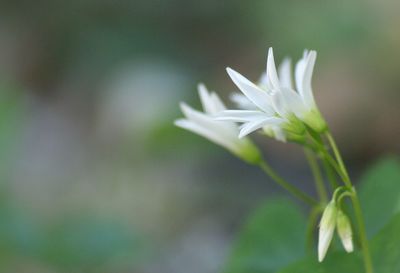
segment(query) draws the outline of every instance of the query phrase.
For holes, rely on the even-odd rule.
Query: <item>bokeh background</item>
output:
[[[328,121],[350,167],[352,175],[356,178],[365,167],[381,155],[400,153],[400,31],[400,2],[392,0],[290,1],[240,1],[70,0],[0,1],[0,272],[80,272],[197,273],[220,272],[235,236],[251,211],[263,200],[283,192],[258,170],[241,162],[219,147],[172,125],[174,119],[180,117],[178,103],[182,100],[199,107],[196,86],[200,80],[226,98],[235,88],[224,71],[230,65],[256,81],[265,66],[267,49],[273,45],[278,60],[286,56],[300,57],[304,48],[316,49],[319,53],[313,80],[313,84],[319,106]],[[262,139],[256,136],[268,159],[282,174],[313,194],[311,178],[300,149],[295,146]]]

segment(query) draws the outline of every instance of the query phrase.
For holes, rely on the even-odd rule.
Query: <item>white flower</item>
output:
[[[352,235],[352,230],[351,226],[350,221],[347,215],[346,215],[340,210],[338,211],[337,220],[337,230],[342,243],[344,247],[347,252],[353,252],[354,248],[353,246]]]
[[[259,126],[254,126],[251,132],[263,127],[267,127],[267,131],[271,130],[271,126],[277,126],[277,119],[280,119],[281,134],[299,140],[304,132],[304,128],[299,119],[318,132],[325,130],[326,125],[319,112],[316,106],[311,87],[311,79],[316,57],[316,51],[305,51],[302,59],[297,63],[295,73],[296,93],[292,79],[290,59],[285,59],[279,69],[279,77],[275,64],[272,48],[268,51],[267,67],[266,71],[262,76],[258,85],[253,83],[239,73],[228,67],[227,72],[233,81],[244,95],[252,102],[258,113]],[[248,119],[249,113],[242,110],[237,111],[226,111],[218,115],[218,119],[223,120],[228,120],[245,123],[254,122],[254,118]],[[236,98],[237,101],[243,106],[244,102],[243,98]]]
[[[239,129],[234,122],[226,121],[223,122],[215,120],[214,115],[222,111],[226,110],[226,108],[216,93],[212,92],[209,92],[203,84],[199,84],[198,89],[199,94],[204,112],[197,111],[181,101],[180,107],[186,119],[177,119],[174,125],[188,130],[204,137],[215,143],[224,147],[239,157],[251,163],[257,163],[260,159],[260,154],[258,150],[250,140],[246,138],[238,139]]]
[[[337,209],[336,204],[334,200],[332,200],[326,207],[324,211],[320,222],[319,229],[318,252],[318,258],[319,262],[322,262],[327,252],[329,246],[331,242],[336,224],[337,214]]]
[[[271,123],[272,124],[267,124],[262,127],[263,132],[270,137],[271,137],[283,142],[286,142],[286,136],[284,131],[281,127],[279,121],[277,124]],[[257,109],[253,103],[244,95],[239,93],[232,93],[230,97],[233,102],[240,108],[244,110],[255,110]],[[229,120],[230,118],[223,116],[226,114],[227,116],[232,114],[229,111],[228,112],[220,113],[218,114],[216,119],[219,120]],[[232,117],[231,118],[231,120],[235,121],[239,121],[238,120]],[[247,135],[253,131],[246,131]],[[257,128],[253,128],[253,130],[257,130]],[[242,134],[245,132],[244,129],[242,133]],[[243,129],[245,126],[242,126]],[[248,125],[250,125],[249,122]]]
[[[277,117],[272,105],[271,96],[267,92],[251,82],[237,72],[227,67],[227,72],[233,81],[247,98],[256,108],[256,110],[229,110],[223,111],[217,115],[217,119],[244,123],[239,137],[242,137],[261,128],[275,125],[279,125],[285,121],[285,118]]]
[[[269,124],[263,126],[262,129],[264,133],[271,137],[283,142],[286,142],[286,136],[284,131],[281,127],[280,122],[276,124],[273,123]],[[240,109],[245,110],[257,110],[257,108],[253,102],[251,101],[242,93],[234,92],[236,93],[232,93],[230,97],[231,101],[235,103]],[[258,84],[261,86],[265,84],[266,77],[266,73],[263,73],[260,79]],[[225,112],[224,114],[220,113],[219,117],[217,119],[223,120],[225,119],[229,119],[229,117],[224,117]],[[232,118],[233,121],[237,121],[237,119]],[[251,134],[251,131],[247,132]]]

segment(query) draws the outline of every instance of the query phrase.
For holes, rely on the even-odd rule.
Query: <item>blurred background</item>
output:
[[[196,86],[201,80],[226,99],[235,88],[224,68],[229,65],[256,81],[264,68],[268,47],[273,46],[278,63],[284,57],[300,58],[304,48],[316,49],[319,53],[313,80],[314,92],[321,110],[329,123],[355,178],[373,160],[385,154],[398,154],[400,130],[400,31],[400,2],[392,0],[290,1],[240,1],[70,0],[0,1],[0,272],[100,272],[177,273],[220,272],[234,237],[251,211],[263,200],[283,192],[258,170],[241,162],[222,149],[197,136],[173,126],[173,120],[181,116],[177,104],[183,100],[199,108]],[[255,136],[270,162],[286,177],[313,194],[311,177],[300,148],[293,145],[284,145]]]

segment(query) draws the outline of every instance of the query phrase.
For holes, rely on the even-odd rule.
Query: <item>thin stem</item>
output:
[[[368,241],[365,228],[365,223],[363,218],[361,206],[356,192],[351,181],[338,148],[329,130],[326,134],[331,147],[335,155],[337,161],[339,165],[340,170],[343,181],[347,187],[352,189],[353,194],[351,195],[351,199],[354,209],[355,216],[359,233],[360,240],[364,263],[366,273],[373,273],[372,261],[369,249]]]
[[[365,268],[367,273],[373,273],[373,269],[372,260],[370,254],[367,236],[366,234],[365,225],[363,217],[360,203],[357,195],[354,189],[353,188],[354,193],[355,194],[351,196],[351,198],[354,208],[355,215],[358,227],[359,234],[361,246],[363,254]]]
[[[330,182],[331,188],[332,190],[336,189],[339,185],[339,184],[335,176],[335,174],[331,166],[330,166],[328,161],[323,157],[322,158],[322,164],[324,168],[325,172],[329,182]]]
[[[346,189],[344,186],[339,186],[341,187],[336,188],[333,194],[332,200],[333,200],[338,203],[339,201],[338,202],[338,197],[336,197],[340,194],[344,194],[340,192]]]
[[[315,199],[311,197],[288,182],[276,173],[265,161],[261,161],[259,164],[260,168],[278,184],[283,188],[289,192],[294,196],[303,201],[311,206],[317,205],[318,203]]]
[[[322,203],[326,203],[328,199],[328,197],[324,182],[322,176],[321,172],[316,159],[315,160],[314,154],[309,150],[304,148],[304,152],[314,178],[315,184],[319,198]]]
[[[307,247],[308,249],[312,249],[313,245],[313,236],[316,225],[317,219],[318,219],[318,215],[323,211],[323,208],[321,206],[317,205],[312,208],[309,215],[307,229],[306,235],[307,241]]]
[[[309,138],[312,142],[312,144],[309,144],[312,150],[321,156],[322,159],[327,162],[323,163],[326,165],[331,165],[337,172],[341,177],[342,175],[342,170],[341,170],[339,165],[327,150],[323,140],[321,136],[320,135],[315,133],[312,129],[308,128],[308,132]],[[333,182],[332,177],[327,176],[332,185],[333,189],[337,187],[337,183],[331,183]],[[344,176],[342,179],[346,179]]]
[[[329,131],[326,134],[328,140],[333,151],[340,168],[345,178],[343,182],[346,184],[347,183],[346,187],[347,186],[352,187],[348,173],[343,161],[343,160],[336,144],[333,137]]]
[[[319,151],[322,153],[322,157],[326,160],[328,164],[334,168],[338,174],[342,179],[345,185],[348,186],[345,181],[349,181],[349,177],[345,174],[340,166],[324,147]]]
[[[349,191],[342,193],[337,200],[337,203],[340,208],[341,208],[342,200],[346,197],[351,197],[355,194],[352,192],[347,192]]]

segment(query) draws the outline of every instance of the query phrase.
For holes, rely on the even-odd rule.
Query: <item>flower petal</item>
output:
[[[303,101],[301,97],[298,93],[293,90],[289,88],[282,88],[280,93],[281,93],[286,110],[286,112],[291,112],[293,113],[300,118],[303,117],[303,116],[306,111]]]
[[[233,151],[237,151],[239,149],[238,146],[235,141],[232,141],[232,138],[227,138],[222,135],[219,134],[215,131],[190,120],[186,119],[178,119],[173,123],[177,126],[181,128],[185,129],[201,136],[215,143]]]
[[[305,65],[303,78],[302,85],[302,90],[303,94],[302,94],[304,101],[308,106],[313,107],[315,104],[314,98],[311,85],[312,76],[315,63],[316,59],[316,51],[310,51],[305,61]]]
[[[226,135],[235,135],[237,132],[237,127],[234,123],[230,122],[222,123],[217,121],[211,116],[202,112],[196,110],[191,107],[185,103],[181,101],[180,106],[180,107],[183,113],[187,119],[196,123],[202,127],[207,128],[216,132],[219,134]]]
[[[235,103],[239,108],[247,110],[253,110],[258,108],[244,95],[245,94],[234,92],[236,93],[232,93],[230,96],[231,101]]]
[[[285,88],[293,89],[292,77],[291,66],[291,61],[289,58],[285,58],[279,67],[279,76],[280,82],[282,87]]]
[[[214,112],[210,113],[211,114],[215,114],[221,111],[227,110],[225,105],[220,98],[215,92],[212,92],[210,96],[213,103],[214,108]]]
[[[303,91],[302,90],[303,86],[303,82],[304,74],[306,63],[306,59],[308,55],[308,51],[306,49],[303,54],[303,57],[296,63],[295,72],[295,81],[296,87],[298,92],[302,95]]]
[[[223,120],[237,122],[247,122],[262,119],[268,118],[271,117],[267,115],[263,112],[255,110],[226,110],[216,114],[215,117],[216,120]]]
[[[259,108],[265,112],[269,114],[273,113],[271,106],[270,96],[263,90],[254,84],[239,73],[230,68],[227,68],[227,72],[232,80],[247,98],[252,102]]]
[[[274,60],[273,51],[272,47],[270,47],[268,52],[267,63],[267,70],[266,68],[267,77],[271,84],[274,89],[279,90],[280,88],[280,83],[276,69],[275,61]]]
[[[198,83],[198,92],[204,112],[209,113],[215,113],[215,109],[214,104],[212,100],[209,92],[204,84],[200,83],[199,85]]]
[[[283,95],[281,92],[276,92],[271,96],[274,109],[279,115],[283,117],[287,117],[290,113],[290,109],[287,109],[287,107],[284,96]]]
[[[261,128],[266,125],[276,124],[280,124],[282,121],[282,119],[273,117],[269,118],[256,120],[243,124],[240,129],[239,138],[242,138],[247,135]]]

